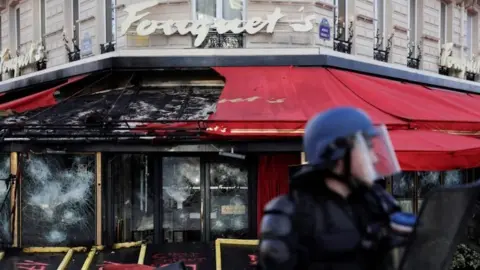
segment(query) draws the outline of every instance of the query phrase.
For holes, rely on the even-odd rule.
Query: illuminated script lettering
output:
[[[16,269],[20,269],[37,270],[46,270],[48,266],[48,264],[29,260],[24,260],[23,262],[17,263],[16,264]]]
[[[210,18],[192,21],[187,20],[181,21],[172,21],[174,20],[160,21],[144,18],[152,12],[144,11],[161,3],[161,0],[152,0],[127,6],[124,10],[128,15],[121,24],[121,35],[125,35],[132,25],[136,24],[136,33],[140,36],[147,36],[154,33],[158,30],[162,31],[164,35],[170,36],[176,33],[183,35],[190,34],[195,36],[194,45],[196,47],[200,46],[206,38],[209,32],[213,29],[220,34],[231,32],[235,34],[247,33],[251,35],[258,33],[264,29],[266,33],[273,33],[276,25],[279,20],[286,16],[281,12],[280,8],[275,8],[272,14],[267,14],[265,18],[255,17],[245,21],[237,19],[230,20]],[[317,17],[314,15],[309,15],[300,20],[301,23],[290,23],[289,25],[294,32],[308,32],[312,30],[314,26],[312,22]]]

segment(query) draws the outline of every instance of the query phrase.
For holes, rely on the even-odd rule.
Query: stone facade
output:
[[[70,41],[69,48],[73,50],[71,40],[74,36],[74,25],[78,25],[78,46],[82,49],[79,57],[84,58],[100,54],[100,45],[106,41],[106,0],[0,0],[1,44],[2,50],[8,48],[13,54],[18,46],[20,54],[25,52],[33,41],[43,40],[48,57],[47,67],[51,67],[66,64],[69,60],[65,46],[64,37]],[[385,49],[388,38],[392,37],[388,62],[406,66],[410,31],[416,31],[416,40],[422,54],[420,69],[437,72],[441,47],[441,24],[442,0],[416,0],[416,18],[415,29],[411,29],[410,10],[410,0],[400,0],[384,1],[384,11],[383,22],[377,19],[375,10],[378,0],[346,0],[345,8],[346,16],[346,29],[353,21],[352,53],[358,57],[373,58],[376,39],[376,25],[381,23],[383,27],[383,49]],[[338,0],[297,0],[293,1],[249,0],[244,4],[246,20],[257,16],[264,19],[278,7],[284,15],[278,22],[273,33],[268,33],[264,30],[252,35],[245,35],[244,48],[333,48],[335,6]],[[175,34],[167,36],[158,30],[149,36],[140,36],[135,33],[136,23],[132,25],[125,35],[121,35],[121,25],[127,16],[124,8],[134,3],[145,2],[147,0],[116,0],[116,33],[115,38],[117,50],[178,48],[193,49],[193,37],[189,34],[183,35]],[[477,13],[480,7],[467,1],[459,4],[455,1],[444,0],[446,7],[446,42],[453,42],[454,46],[452,56],[463,59],[467,58],[466,49],[466,23],[468,16],[473,16],[474,57],[478,55],[478,46],[480,39],[478,32],[480,25]],[[196,4],[195,0],[160,0],[158,5],[148,9],[150,13],[144,19],[163,21],[171,20],[178,21],[192,19]],[[306,16],[312,16],[313,29],[308,32],[295,32],[290,25],[294,23],[302,23]],[[326,40],[319,37],[320,22],[325,18],[331,27],[331,40]],[[16,34],[16,8],[20,8],[20,39]],[[45,33],[41,34],[41,17],[45,18]],[[75,7],[78,2],[78,20],[73,22]],[[22,70],[22,74],[33,72],[36,68],[28,67]],[[45,15],[41,16],[41,2],[45,3]],[[2,79],[8,79],[10,75],[4,74]],[[17,46],[17,39],[21,42]]]

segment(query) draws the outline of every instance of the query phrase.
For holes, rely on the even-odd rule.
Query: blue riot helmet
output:
[[[312,169],[330,174],[325,176],[335,177],[352,185],[352,179],[356,179],[365,184],[370,185],[377,179],[400,172],[400,167],[397,159],[385,125],[375,126],[367,114],[361,110],[351,107],[338,107],[319,113],[308,121],[303,139],[303,146],[308,166]]]

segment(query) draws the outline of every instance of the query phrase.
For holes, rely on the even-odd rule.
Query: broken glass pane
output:
[[[459,185],[465,183],[465,180],[464,171],[460,170],[449,170],[451,171],[446,171],[444,175],[444,185],[446,186],[450,186]]]
[[[238,164],[228,163],[210,163],[210,185],[211,209],[210,213],[211,229],[211,239],[214,240],[217,238],[245,238],[249,232],[248,207],[248,169]]]
[[[201,240],[201,207],[202,205],[200,183],[200,159],[189,157],[167,157],[163,159],[162,167],[163,181],[163,207],[164,217],[163,221],[164,239],[165,242],[188,242]]]
[[[0,246],[7,245],[11,242],[10,221],[10,201],[8,189],[7,182],[10,176],[10,153],[0,153]]]
[[[73,154],[61,155],[46,155],[22,154],[21,158],[22,190],[22,245],[27,246],[69,246],[92,245],[95,239],[95,217],[94,213],[95,199],[95,155],[77,155]]]
[[[403,173],[393,176],[392,187],[392,193],[399,203],[403,211],[409,212],[413,212],[413,189],[415,176],[415,172],[401,172]]]
[[[148,175],[149,162],[147,155],[137,154],[117,154],[108,158],[107,166],[108,170],[107,176],[109,183],[113,183],[113,193],[115,212],[115,242],[121,242],[138,241],[143,240],[149,242],[153,242],[154,222],[154,217],[153,213],[154,203],[154,196],[153,179]]]

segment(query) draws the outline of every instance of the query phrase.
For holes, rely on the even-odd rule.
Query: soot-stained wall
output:
[[[45,155],[21,154],[22,184],[22,246],[73,246],[93,244],[95,237],[95,219],[94,215],[95,197],[95,155]]]

